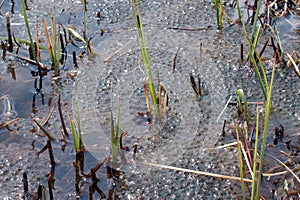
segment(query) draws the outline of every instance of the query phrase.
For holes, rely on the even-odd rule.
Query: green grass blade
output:
[[[114,124],[113,107],[113,89],[111,84],[111,103],[110,120],[110,127],[111,135],[112,151],[112,161],[115,162],[117,157],[118,143],[117,136],[115,132]]]
[[[252,28],[251,41],[253,43],[255,35],[257,29],[256,25],[257,27],[257,23],[260,9],[262,0],[258,0],[257,6],[254,18],[254,23]]]
[[[80,114],[81,110],[80,112],[80,107],[79,103],[78,96],[76,96],[77,100],[77,120],[78,130],[78,134],[77,134],[79,138],[79,145],[80,151],[84,151],[85,148],[83,143],[81,131],[81,119]]]
[[[252,181],[253,179],[251,190],[251,200],[255,200],[255,193],[257,186],[257,171],[256,173],[257,165],[257,156],[258,152],[259,136],[259,112],[258,107],[257,105],[256,112],[256,126],[255,143],[254,151],[253,166],[253,172]]]
[[[148,52],[146,44],[146,42],[143,29],[141,17],[138,2],[138,0],[132,0],[132,6],[134,17],[134,18],[136,25],[137,34],[138,38],[138,42],[139,44],[143,62],[146,74],[148,80],[148,84],[150,92],[151,98],[154,108],[156,119],[160,118],[159,117],[159,108],[156,96],[155,88],[153,79],[152,74]]]
[[[268,131],[269,117],[271,109],[271,99],[273,83],[275,70],[275,67],[273,67],[271,79],[270,85],[268,91],[266,104],[265,117],[264,124],[263,137],[260,156],[260,161],[258,178],[258,182],[256,192],[256,198],[254,199],[259,199],[260,190],[261,178],[262,171],[264,158],[264,154],[266,143],[266,136]]]
[[[34,60],[36,60],[36,56],[35,51],[34,44],[31,33],[29,25],[29,23],[26,10],[25,0],[22,0],[22,11],[24,18],[25,25],[26,27],[30,42],[30,47],[32,51],[34,58]]]
[[[87,45],[87,42],[85,40],[78,32],[71,28],[68,28],[68,32],[70,33],[75,37],[81,41],[86,45]]]
[[[71,130],[73,138],[75,149],[76,153],[79,153],[80,151],[80,143],[78,135],[76,131],[75,125],[74,123],[70,112],[68,112],[69,120],[71,128]]]

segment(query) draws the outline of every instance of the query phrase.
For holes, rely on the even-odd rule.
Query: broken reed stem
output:
[[[6,16],[6,24],[8,36],[8,51],[12,53],[13,51],[13,44],[11,31],[10,16],[10,15],[7,11]]]
[[[47,146],[49,153],[50,162],[52,167],[55,166],[56,162],[55,163],[54,156],[51,142],[48,138],[47,142]]]
[[[42,125],[43,126],[45,126],[48,122],[52,115],[54,111],[54,107],[52,107],[50,111],[50,112],[45,120]]]
[[[222,129],[222,136],[225,137],[225,133],[226,135],[225,130],[225,129],[227,121],[225,118]]]
[[[161,119],[162,114],[161,110],[162,112],[162,85],[163,84],[159,83],[158,94],[158,100],[159,112],[159,116]]]
[[[62,134],[65,141],[66,140],[66,136],[69,136],[69,134],[66,128],[66,127],[63,116],[61,106],[60,95],[58,95],[58,109],[61,122],[63,130],[63,133],[65,134]]]
[[[199,95],[196,85],[195,80],[192,74],[190,72],[190,84],[197,96],[199,96]]]
[[[201,89],[201,80],[199,76],[197,77],[198,81],[198,93],[201,97],[203,95],[203,91]]]
[[[25,197],[28,193],[28,178],[27,173],[25,170],[23,173],[23,180],[22,178],[24,193],[25,193]]]
[[[176,65],[177,58],[180,48],[180,46],[179,46],[176,51],[176,53],[173,59],[173,75],[175,73]]]
[[[150,113],[151,109],[150,105],[149,100],[148,92],[146,83],[145,82],[143,86],[145,95],[147,107],[148,112]]]
[[[55,138],[51,135],[49,131],[44,128],[35,118],[32,118],[32,119],[41,130],[47,135],[50,140],[54,140]]]
[[[106,157],[98,163],[95,167],[91,169],[92,171],[97,172],[103,165],[105,163],[109,160],[110,157],[108,156]],[[91,172],[84,177],[88,178],[92,177],[92,173]]]
[[[36,53],[37,63],[41,62],[40,51],[39,40],[38,27],[38,23],[36,23],[36,46],[35,44],[36,49]]]
[[[152,166],[166,169],[175,170],[177,171],[190,173],[200,175],[208,176],[216,178],[226,179],[236,181],[241,181],[241,179],[240,177],[236,177],[232,176],[218,174],[206,172],[193,170],[188,169],[184,168],[180,168],[172,166],[164,165],[153,163],[145,162],[145,164]],[[244,178],[243,181],[246,182],[252,182],[252,180]]]
[[[164,116],[165,115],[167,110],[168,104],[168,94],[166,91],[164,99],[164,106],[163,109],[164,107],[163,111]]]
[[[8,52],[5,53],[8,55],[13,56],[20,59],[25,61],[31,64],[36,65],[41,67],[41,68],[46,70],[47,68],[43,63],[34,61],[34,60],[28,58],[23,56]]]

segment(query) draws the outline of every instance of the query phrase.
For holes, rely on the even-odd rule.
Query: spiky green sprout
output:
[[[117,123],[116,132],[115,129],[114,119],[113,112],[113,100],[112,96],[113,92],[112,85],[111,87],[111,104],[110,121],[110,129],[111,133],[112,151],[112,161],[115,162],[116,162],[117,158],[119,144],[120,134],[120,99],[118,96],[118,110]]]
[[[152,73],[152,69],[151,69],[149,56],[147,48],[146,41],[143,29],[142,21],[140,13],[139,5],[138,0],[132,0],[132,7],[136,28],[138,39],[139,47],[140,45],[140,50],[144,67],[146,74],[151,98],[154,109],[156,120],[156,121],[160,121],[160,112],[154,84]]]
[[[84,151],[85,148],[83,143],[81,131],[80,116],[80,108],[78,100],[77,101],[77,122],[77,129],[76,131],[76,126],[74,120],[73,122],[72,114],[68,109],[68,112],[69,120],[71,128],[73,138],[76,154],[77,154]]]

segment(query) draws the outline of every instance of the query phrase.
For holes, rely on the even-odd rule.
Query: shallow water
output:
[[[76,110],[78,100],[81,108],[81,123],[84,142],[89,153],[89,168],[110,153],[110,134],[109,130],[110,108],[110,81],[113,81],[113,112],[117,116],[117,97],[120,96],[121,108],[121,129],[129,132],[123,142],[130,147],[135,143],[138,147],[137,160],[132,159],[132,152],[126,154],[129,163],[121,165],[121,170],[125,172],[121,177],[117,194],[124,199],[150,198],[189,199],[213,198],[217,199],[234,198],[240,194],[239,183],[156,168],[145,165],[145,161],[210,172],[238,176],[237,150],[232,148],[206,151],[206,149],[235,141],[232,136],[220,137],[224,119],[230,120],[232,113],[230,109],[217,120],[226,103],[228,96],[235,93],[236,89],[243,88],[249,101],[264,101],[254,73],[249,67],[240,63],[240,44],[245,43],[239,26],[225,26],[223,30],[216,30],[214,11],[210,2],[202,1],[140,1],[147,44],[149,51],[151,64],[154,69],[155,82],[157,82],[157,72],[169,95],[169,115],[162,124],[146,124],[146,119],[137,115],[137,112],[146,112],[143,94],[144,70],[140,56],[131,11],[130,2],[124,0],[114,1],[87,2],[88,3],[88,33],[100,34],[100,28],[106,31],[103,36],[95,36],[93,43],[97,57],[92,61],[83,60],[79,62],[78,74],[75,81],[69,78],[58,86],[45,87],[45,95],[47,100],[53,95],[52,105],[57,103],[57,93],[61,94],[63,103],[68,103],[71,109]],[[1,93],[5,91],[11,92],[8,96],[12,101],[18,116],[27,120],[19,125],[23,131],[19,131],[14,138],[10,133],[1,128],[3,151],[2,171],[8,178],[0,182],[6,189],[15,184],[19,185],[0,195],[15,197],[22,193],[21,171],[26,170],[35,175],[30,177],[32,187],[40,181],[47,185],[43,177],[50,171],[48,167],[40,171],[36,167],[49,165],[47,153],[43,153],[43,160],[35,157],[36,152],[45,145],[46,139],[40,139],[28,131],[34,126],[31,121],[25,118],[31,114],[31,108],[33,83],[31,79],[27,89],[16,87],[21,91],[26,97],[15,95],[12,89],[6,88],[14,81],[4,72],[1,76]],[[297,146],[295,139],[299,130],[300,111],[299,96],[299,79],[291,69],[277,71],[274,86],[274,106],[278,112],[271,116],[268,140],[272,143],[273,129],[281,124],[285,127],[287,139],[291,138]],[[75,198],[74,187],[74,152],[71,146],[67,146],[67,153],[61,153],[61,142],[55,142],[54,146],[59,163],[56,170],[64,173],[56,173],[57,184],[56,198]],[[64,9],[57,13],[57,21],[65,24],[79,26],[82,20],[81,5],[77,2],[65,1],[56,6]],[[201,77],[205,95],[199,99],[189,85],[189,73]],[[32,5],[32,16],[46,16],[44,9],[51,15],[51,2],[43,3],[38,1]],[[48,128],[59,136],[61,130],[59,117],[56,110]],[[295,42],[282,35],[284,48],[288,51],[298,50]],[[44,106],[39,105],[35,116],[44,119],[52,106]],[[175,74],[172,73],[173,58],[179,48]],[[35,139],[39,142],[37,150],[30,150],[30,141]],[[289,28],[285,33],[296,40],[300,37]],[[101,187],[105,193],[111,188],[110,183],[102,183]],[[25,145],[17,140],[22,134],[27,139]],[[28,163],[40,163],[37,165],[27,164],[23,166],[24,157],[28,158]],[[12,166],[13,172],[8,174],[9,163],[17,163]],[[230,16],[236,16],[236,12],[228,7]],[[17,77],[18,85],[29,77],[21,78]],[[15,24],[23,21],[19,18],[13,17]],[[14,151],[19,152],[18,157],[12,157]],[[82,193],[82,198],[87,198],[88,193]],[[280,31],[285,29],[286,24],[284,22]],[[282,144],[278,144],[282,150],[286,147]],[[266,188],[266,197],[271,197]],[[67,68],[73,68],[69,61]],[[65,162],[70,169],[64,169]],[[95,17],[100,10],[100,18]],[[50,76],[46,82],[50,84]],[[271,68],[267,67],[269,75]],[[265,56],[271,57],[267,52]],[[1,66],[5,68],[6,62]],[[21,9],[17,5],[16,10]],[[19,33],[21,37],[25,33]],[[23,71],[17,71],[17,75]],[[17,101],[20,97],[23,101]]]

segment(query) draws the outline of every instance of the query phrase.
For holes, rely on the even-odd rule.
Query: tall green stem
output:
[[[258,182],[256,190],[256,198],[254,199],[259,199],[260,190],[261,180],[262,170],[263,168],[264,154],[266,143],[266,137],[268,130],[268,124],[271,107],[271,101],[272,89],[274,77],[275,67],[273,67],[271,80],[269,88],[267,92],[267,98],[266,107],[264,124],[263,137],[260,156],[260,161],[258,178]]]
[[[154,108],[155,112],[156,120],[160,118],[160,115],[159,108],[156,96],[155,88],[153,79],[152,74],[148,52],[146,44],[146,40],[144,34],[141,17],[138,2],[138,0],[132,0],[132,6],[136,27],[138,39],[139,44],[143,62],[146,75],[148,80],[148,84],[152,101]]]
[[[30,41],[30,46],[34,59],[35,61],[36,59],[35,50],[33,41],[29,25],[28,17],[27,16],[26,7],[25,0],[22,0],[22,11],[24,18],[24,20],[27,31]]]

